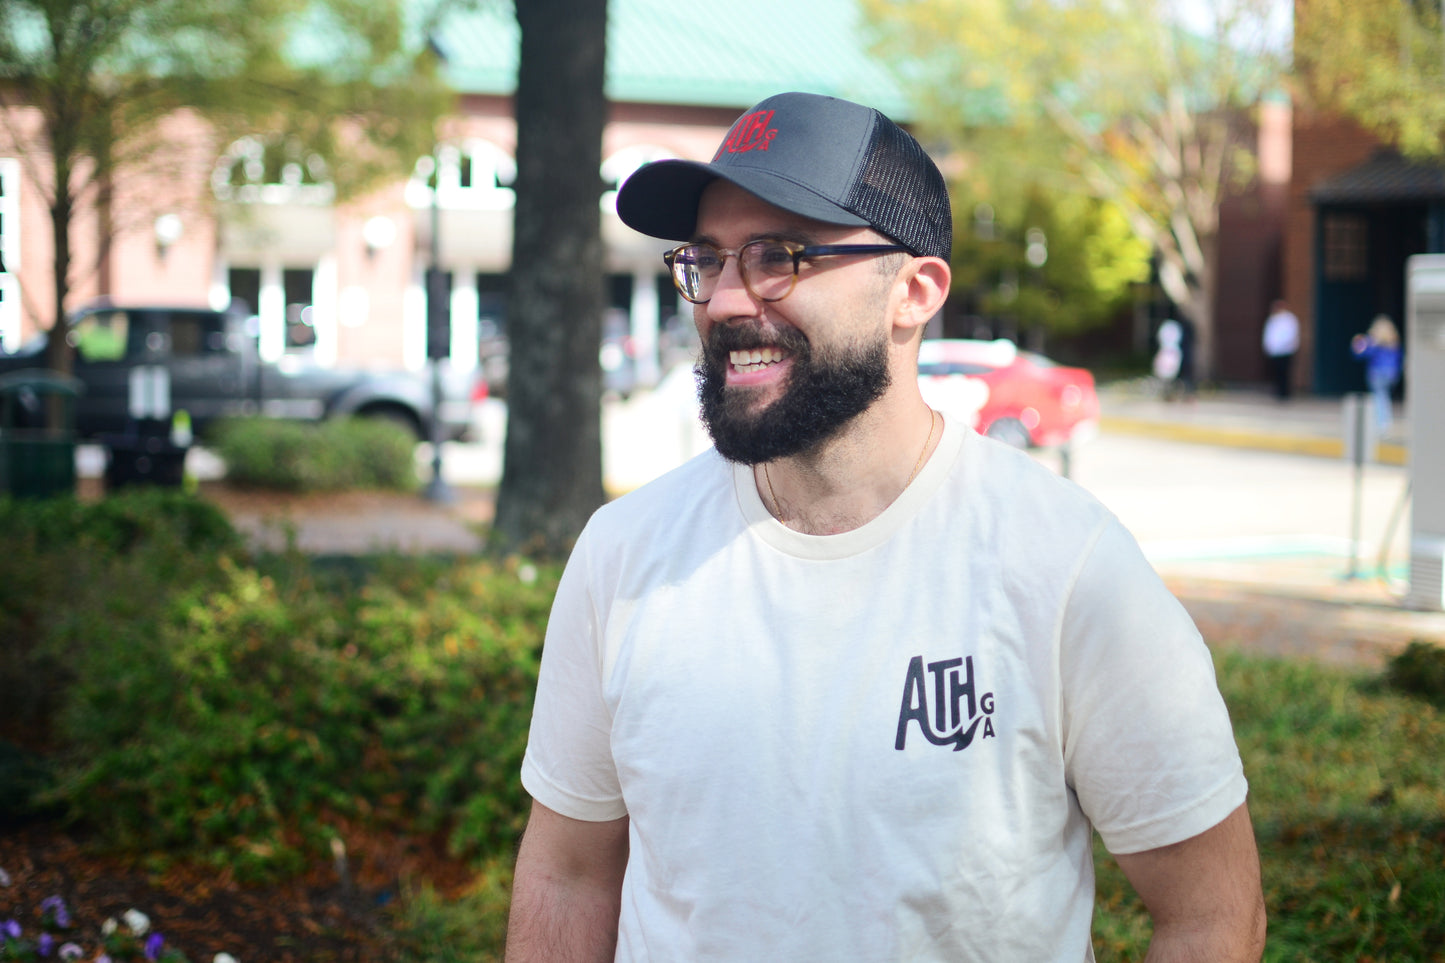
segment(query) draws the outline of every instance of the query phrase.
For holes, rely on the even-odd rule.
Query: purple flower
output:
[[[62,928],[69,928],[72,921],[67,908],[62,898],[57,895],[52,895],[41,902],[41,909],[42,915],[51,917],[55,925]]]
[[[21,927],[17,921],[12,918],[0,925],[0,942],[6,937],[18,939],[22,933]]]
[[[160,933],[152,933],[145,942],[144,953],[146,960],[150,961],[154,961],[158,960],[164,940]]]
[[[48,933],[41,933],[37,942],[37,950],[40,956],[45,957],[49,957],[54,946],[54,939],[52,935]]]

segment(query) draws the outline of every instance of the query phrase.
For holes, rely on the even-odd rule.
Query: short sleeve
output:
[[[1060,654],[1064,693],[1065,771],[1081,805],[1111,853],[1135,853],[1182,841],[1215,826],[1244,801],[1248,790],[1226,706],[1217,686],[1211,654],[1184,608],[1158,577],[1131,535],[1111,517],[1082,564],[1065,611]]]
[[[553,605],[545,637],[533,715],[521,775],[523,785],[533,798],[562,815],[581,820],[604,821],[627,815],[611,751],[611,713],[605,701],[600,623],[590,579],[586,532],[567,563]]]

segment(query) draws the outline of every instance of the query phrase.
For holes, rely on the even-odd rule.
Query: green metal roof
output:
[[[868,52],[870,38],[857,6],[850,0],[734,0],[708,5],[692,0],[610,0],[606,93],[611,101],[745,108],[774,93],[791,89],[837,96],[873,105],[898,121],[910,120],[909,102],[886,66]],[[520,34],[510,4],[496,3],[448,19],[434,39],[446,61],[445,76],[462,93],[513,94]]]

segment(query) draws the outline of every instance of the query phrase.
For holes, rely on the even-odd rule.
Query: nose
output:
[[[735,256],[728,258],[724,264],[711,298],[704,306],[709,320],[715,322],[725,322],[733,319],[756,317],[762,308],[762,302],[753,296],[743,281],[739,259]]]

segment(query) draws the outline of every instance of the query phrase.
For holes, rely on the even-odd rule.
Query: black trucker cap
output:
[[[951,212],[946,186],[939,170],[917,141],[876,109],[830,97],[797,92],[779,94],[762,101],[735,121],[710,163],[679,160],[658,161],[639,168],[620,186],[616,208],[623,222],[646,235],[685,242],[694,234],[699,199],[707,184],[720,177],[782,209],[829,224],[872,227],[917,255],[950,258],[952,238]]]

